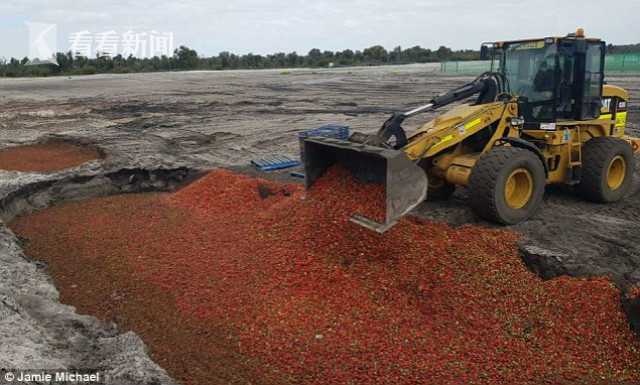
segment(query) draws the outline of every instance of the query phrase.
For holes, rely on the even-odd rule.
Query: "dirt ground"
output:
[[[106,156],[91,174],[121,170],[190,169],[225,167],[253,174],[259,174],[248,165],[251,159],[274,153],[296,156],[298,152],[297,132],[329,123],[344,123],[357,131],[374,132],[392,111],[407,109],[427,101],[433,96],[468,81],[471,77],[443,76],[433,64],[384,67],[278,71],[274,70],[114,75],[41,79],[0,79],[0,148],[54,139],[65,140],[98,147]],[[639,161],[636,171],[637,178],[632,193],[625,201],[610,205],[597,205],[580,200],[569,188],[549,188],[541,211],[531,220],[511,228],[522,234],[521,250],[528,265],[545,278],[566,274],[576,276],[609,275],[623,288],[640,284],[640,182]],[[473,215],[466,205],[467,192],[460,188],[451,200],[443,203],[425,203],[414,212],[419,216],[453,224],[478,223],[490,226]],[[608,83],[624,87],[631,92],[629,129],[640,136],[640,76],[608,77]],[[19,188],[40,179],[31,175],[13,174],[0,175],[0,198],[31,190]],[[406,123],[406,129],[411,130],[432,116],[427,114]],[[261,176],[278,179],[294,180],[283,172]],[[32,200],[29,205],[41,207],[40,203]]]

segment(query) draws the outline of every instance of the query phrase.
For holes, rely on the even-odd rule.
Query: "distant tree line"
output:
[[[182,70],[266,69],[310,67],[351,66],[370,66],[392,64],[400,64],[478,60],[480,56],[477,50],[453,50],[442,45],[436,51],[418,46],[406,49],[397,47],[389,51],[380,45],[376,45],[363,50],[323,51],[314,48],[305,55],[300,55],[295,52],[264,55],[251,54],[239,55],[228,52],[222,52],[216,56],[202,57],[194,50],[181,45],[171,56],[158,56],[150,58],[125,57],[121,55],[111,56],[98,55],[93,59],[69,52],[56,54],[57,65],[49,64],[40,64],[36,65],[27,58],[20,59],[0,60],[0,77],[27,77],[69,75],[81,75],[103,73],[121,73],[156,72]],[[640,52],[640,44],[623,46],[609,46],[607,50],[611,53]]]
[[[200,57],[195,50],[182,46],[175,50],[173,55],[148,58],[98,55],[94,58],[89,58],[69,52],[56,54],[57,66],[52,64],[40,64],[36,65],[27,58],[4,60],[0,61],[0,77],[52,76],[59,75],[81,75],[85,74],[151,72],[182,70],[270,69],[283,68],[342,66],[400,64],[435,62],[450,60],[477,60],[480,52],[472,50],[461,50],[455,51],[443,46],[435,50],[427,49],[417,46],[406,49],[398,47],[390,51],[381,46],[377,45],[363,50],[323,51],[314,48],[305,55],[300,55],[295,52],[264,55],[252,54],[238,55],[228,52],[222,52],[216,56]]]

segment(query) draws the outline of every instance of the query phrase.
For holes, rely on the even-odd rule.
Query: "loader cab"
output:
[[[600,112],[604,72],[605,44],[602,40],[585,38],[580,30],[575,34],[571,34],[561,38],[552,38],[494,43],[491,50],[492,66],[505,77],[508,93],[518,97],[520,113],[528,124],[551,123],[562,121],[580,121],[598,119]],[[486,56],[489,48],[484,48]]]

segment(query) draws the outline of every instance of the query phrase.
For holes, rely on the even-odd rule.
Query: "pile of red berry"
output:
[[[22,236],[30,239],[27,251],[35,257],[48,260],[52,266],[69,261],[108,264],[112,279],[90,281],[101,300],[85,307],[87,311],[111,317],[118,315],[101,313],[107,296],[100,293],[134,285],[136,296],[149,296],[147,304],[154,304],[161,292],[190,327],[188,334],[174,325],[147,326],[138,321],[127,325],[140,332],[150,344],[155,358],[186,383],[207,383],[216,374],[201,369],[194,378],[193,366],[172,364],[173,349],[188,349],[192,344],[190,362],[195,364],[217,359],[221,344],[232,358],[251,367],[254,382],[309,384],[556,384],[637,383],[640,379],[640,346],[621,309],[620,292],[606,279],[558,279],[543,281],[526,269],[517,252],[515,233],[473,226],[453,227],[406,217],[382,236],[349,222],[353,213],[380,215],[384,209],[381,186],[359,184],[342,169],[332,169],[307,193],[298,185],[284,185],[217,170],[175,194],[115,197],[67,204],[19,220],[12,226]],[[69,283],[83,274],[78,267],[68,266],[53,272],[65,295]],[[128,311],[147,314],[146,323],[165,319],[144,305]]]

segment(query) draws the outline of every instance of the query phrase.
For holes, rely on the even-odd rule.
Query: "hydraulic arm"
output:
[[[395,138],[395,143],[390,146],[396,149],[400,149],[408,144],[407,136],[401,125],[408,118],[421,113],[435,110],[453,103],[464,100],[478,94],[478,102],[485,102],[493,101],[499,94],[507,91],[501,74],[493,72],[488,72],[481,75],[469,83],[452,90],[444,94],[434,97],[429,103],[406,112],[396,112],[385,122],[381,128],[373,138],[369,137],[363,140],[368,144],[383,146],[389,146],[389,142],[391,138]],[[363,142],[362,138],[354,138],[356,141]]]

